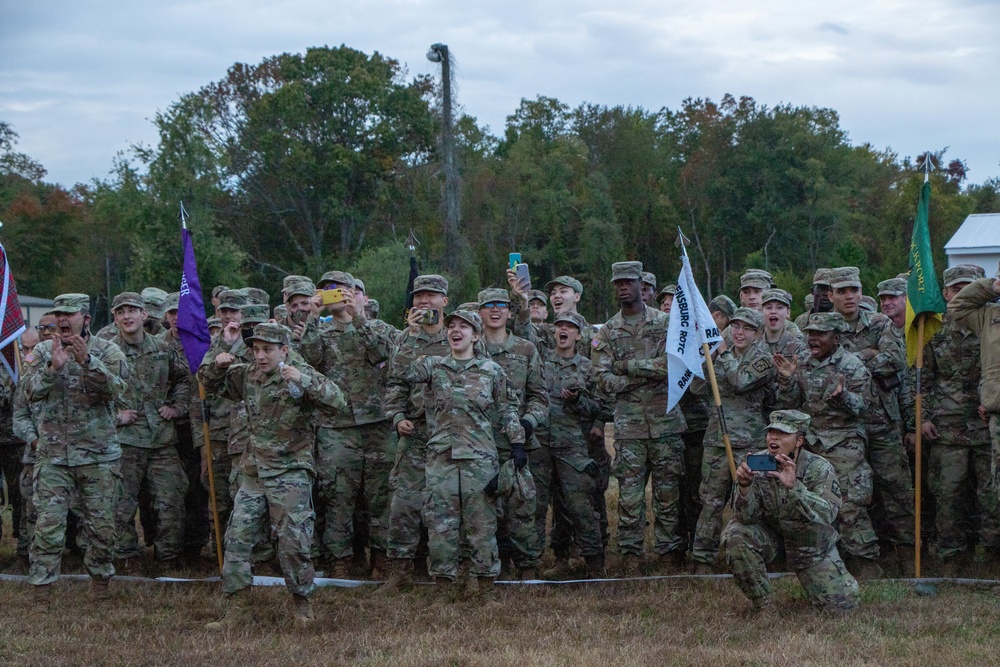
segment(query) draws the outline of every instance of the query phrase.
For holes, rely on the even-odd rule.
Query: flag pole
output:
[[[916,425],[915,440],[915,538],[914,542],[915,564],[914,574],[917,579],[921,579],[921,505],[922,477],[922,429],[923,423],[922,400],[922,374],[924,342],[925,313],[920,313],[917,317],[917,354],[915,368],[915,421]]]

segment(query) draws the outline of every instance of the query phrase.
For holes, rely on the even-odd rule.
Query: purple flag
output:
[[[178,333],[192,373],[196,372],[210,346],[210,336],[197,269],[196,260],[190,233],[185,227],[182,231],[183,250],[184,254],[182,279],[181,280],[177,321]]]

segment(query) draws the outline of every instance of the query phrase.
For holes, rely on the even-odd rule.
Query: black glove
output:
[[[490,497],[496,497],[498,489],[499,474],[497,474],[489,481],[484,490],[485,494]]]
[[[528,463],[528,457],[523,444],[512,444],[512,459],[517,470],[523,469]]]
[[[587,475],[593,479],[597,479],[599,472],[599,468],[596,462],[592,461],[585,466],[584,471]]]
[[[525,434],[525,442],[530,441],[531,438],[534,432],[534,428],[531,423],[527,420],[522,418],[518,421],[524,430]]]

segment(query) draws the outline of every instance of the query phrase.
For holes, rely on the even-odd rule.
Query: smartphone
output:
[[[516,275],[516,279],[523,289],[527,290],[531,290],[531,282],[527,263],[517,263],[514,268]]]
[[[746,460],[748,468],[752,471],[759,472],[778,471],[779,467],[775,457],[769,454],[749,454]]]
[[[521,253],[509,253],[509,269],[514,270],[517,265],[521,262]]]
[[[429,325],[436,325],[439,321],[440,315],[438,311],[434,309],[429,309],[424,311],[424,312],[419,320],[420,324]]]
[[[345,297],[344,290],[340,288],[335,289],[319,290],[319,293],[322,297],[322,304],[327,305],[336,304],[344,301]]]

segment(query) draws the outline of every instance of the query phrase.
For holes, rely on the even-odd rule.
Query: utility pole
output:
[[[443,105],[442,103],[443,127],[441,144],[445,177],[445,213],[446,267],[451,272],[455,271],[459,264],[459,251],[458,230],[461,216],[459,180],[454,158],[454,147],[452,113],[450,56],[448,45],[437,43],[432,45],[427,53],[428,61],[441,63],[442,71]]]

